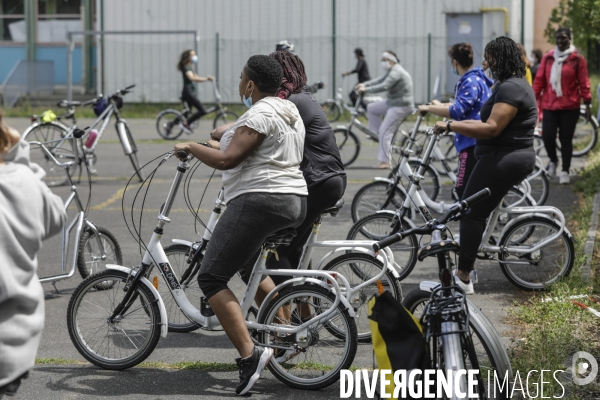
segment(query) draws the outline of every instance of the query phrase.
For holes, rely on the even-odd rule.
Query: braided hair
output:
[[[486,45],[484,53],[486,59],[490,66],[490,69],[494,78],[501,82],[505,81],[511,77],[523,78],[526,71],[525,63],[521,55],[521,53],[516,43],[512,39],[502,36],[491,41]]]
[[[277,92],[277,97],[284,99],[287,99],[292,94],[301,92],[306,84],[307,80],[304,65],[301,59],[296,55],[287,51],[277,51],[270,54],[269,56],[277,61],[281,66],[283,70],[283,78],[280,86]]]

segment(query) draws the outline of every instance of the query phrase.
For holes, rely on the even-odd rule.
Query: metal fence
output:
[[[54,89],[54,61],[39,61],[31,62],[22,60],[17,62],[3,83],[2,88],[3,105],[5,109],[12,108],[21,97],[26,95],[28,96],[52,93]]]
[[[213,75],[217,77],[223,101],[231,103],[239,102],[238,86],[241,69],[249,57],[256,54],[268,54],[274,50],[276,43],[271,40],[243,39],[224,39],[217,34],[212,38],[199,39],[189,32],[131,32],[86,32],[99,38],[95,43],[98,91],[107,93],[131,84],[136,84],[136,89],[129,99],[138,102],[178,102],[182,87],[182,77],[176,66],[180,53],[187,49],[195,49],[199,57],[197,72],[202,76]],[[355,74],[342,79],[341,73],[352,70],[356,64],[353,51],[357,47],[363,48],[372,78],[376,78],[384,73],[380,66],[380,55],[385,50],[393,50],[398,56],[402,65],[413,78],[415,102],[425,102],[442,95],[452,95],[454,83],[458,79],[450,71],[447,50],[450,45],[446,37],[428,35],[423,37],[360,37],[338,36],[334,39],[330,36],[303,38],[288,38],[295,46],[295,53],[304,60],[309,84],[322,80],[327,86],[315,95],[319,101],[332,97],[339,87],[347,95],[358,80]],[[482,50],[489,38],[472,38],[475,51],[475,64],[480,65],[482,58]],[[215,100],[209,85],[199,83],[199,99],[209,103]],[[78,85],[84,82],[73,82]]]

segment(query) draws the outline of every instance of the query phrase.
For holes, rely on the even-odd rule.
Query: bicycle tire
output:
[[[22,139],[28,142],[34,141],[45,142],[65,138],[65,140],[60,142],[48,143],[46,146],[56,159],[62,162],[75,161],[75,156],[76,152],[75,145],[70,137],[66,138],[69,132],[67,128],[60,124],[53,122],[42,123],[28,130]],[[30,153],[30,158],[32,162],[37,164],[45,171],[45,175],[43,179],[47,186],[51,187],[62,186],[68,182],[68,177],[64,168],[58,166],[40,149],[34,147]]]
[[[483,378],[485,384],[487,381],[487,372],[495,371],[501,381],[507,373],[511,383],[512,379],[512,370],[511,363],[501,338],[491,321],[468,299],[467,304],[470,316],[469,325],[473,343],[480,370],[480,374]],[[422,311],[422,307],[430,300],[431,293],[418,288],[409,292],[402,301],[402,305],[418,318],[421,317],[418,310]],[[505,400],[510,398],[510,390],[506,390],[489,399]]]
[[[381,210],[387,210],[394,211],[400,207],[404,201],[405,197],[404,193],[397,186],[384,181],[375,181],[361,187],[354,196],[351,206],[351,216],[354,223],[362,218]],[[394,187],[393,195],[389,199],[392,186]]]
[[[528,291],[543,290],[547,287],[561,278],[569,275],[574,264],[575,253],[573,240],[571,236],[565,231],[555,240],[542,248],[540,252],[533,255],[538,259],[532,259],[530,254],[529,259],[524,255],[520,256],[510,253],[510,247],[514,245],[522,247],[534,245],[527,243],[533,238],[536,242],[541,240],[533,237],[536,231],[536,225],[540,227],[537,232],[544,234],[543,230],[548,230],[544,237],[550,236],[552,231],[557,232],[560,228],[559,224],[550,218],[538,215],[532,215],[510,226],[500,239],[500,247],[505,249],[497,255],[502,272],[513,285]],[[545,268],[540,264],[545,259],[550,259],[549,266]],[[541,271],[546,268],[549,271]],[[516,259],[510,257],[518,257]]]
[[[338,121],[342,113],[342,111],[339,105],[334,101],[330,100],[320,104],[327,118],[328,122],[333,122]]]
[[[235,122],[239,117],[237,114],[231,111],[221,111],[216,115],[214,120],[213,123],[213,129],[218,127],[218,126],[226,123]]]
[[[346,128],[339,128],[334,130],[334,134],[336,139],[336,143],[338,147],[343,164],[346,167],[352,164],[357,158],[360,151],[360,142],[357,136],[351,131]]]
[[[107,270],[86,278],[77,288],[70,299],[67,311],[67,326],[72,343],[82,356],[96,366],[111,370],[122,370],[130,368],[144,361],[152,352],[156,346],[160,337],[161,323],[158,302],[149,288],[140,282],[135,288],[135,298],[126,313],[116,322],[110,323],[107,319],[107,310],[110,314],[126,293],[123,289],[126,283],[130,281],[130,275],[124,272],[115,270]],[[79,313],[84,299],[86,304],[91,304],[95,308],[89,308],[90,312],[97,312],[98,316],[85,318],[86,322],[79,324],[80,317]],[[141,323],[135,330],[130,325],[126,326],[120,322],[127,320],[129,324],[135,324],[137,320],[145,319],[149,321]],[[105,290],[96,290],[97,286],[107,281],[114,281],[110,288]],[[111,348],[116,353],[114,357],[98,354],[106,342],[106,352],[110,353]],[[86,333],[94,330],[96,326],[90,327],[95,321],[99,328],[89,337]],[[123,356],[128,347],[133,347],[132,354]],[[137,340],[147,331],[146,339],[142,342]],[[97,335],[106,329],[106,335],[100,339]],[[101,347],[95,348],[96,343]],[[136,317],[126,318],[133,315]]]
[[[183,134],[183,129],[179,128],[178,124],[185,119],[183,115],[178,111],[173,109],[162,110],[157,116],[156,121],[156,128],[159,136],[166,140],[175,140]]]
[[[83,279],[102,271],[106,270],[106,265],[109,264],[123,265],[123,261],[122,250],[116,238],[108,229],[99,226],[95,226],[98,232],[103,246],[106,253],[106,259],[102,261],[100,250],[97,246],[97,240],[94,231],[88,227],[84,229],[79,241],[78,249],[77,264],[79,272]],[[103,288],[107,285],[103,285],[97,288]]]
[[[269,365],[269,370],[277,379],[291,387],[308,390],[317,390],[331,385],[339,380],[340,370],[350,368],[358,347],[357,336],[357,329],[354,320],[340,301],[337,306],[337,310],[333,312],[333,316],[326,321],[309,327],[308,332],[309,342],[306,346],[308,350],[280,364],[273,357]],[[258,320],[260,324],[281,324],[281,320],[276,313],[289,302],[291,311],[293,306],[301,307],[310,301],[320,300],[314,309],[318,310],[335,301],[335,295],[329,290],[313,284],[303,284],[282,289],[265,307],[264,312],[261,308]],[[346,333],[343,339],[334,338],[323,340],[323,333],[328,329],[320,329],[323,323],[334,323],[338,321],[344,326]],[[269,331],[259,332],[259,339],[262,344],[269,346],[272,339]],[[316,352],[318,362],[310,361],[302,361]],[[314,347],[322,342],[327,343],[327,347],[315,351]],[[335,349],[336,344],[342,356],[330,355]],[[297,342],[296,335],[288,336],[290,344]],[[282,345],[285,339],[277,334],[277,344]],[[328,363],[330,358],[335,358],[335,365],[323,364],[324,360]],[[298,322],[290,321],[284,321],[286,325],[298,324]],[[293,376],[291,371],[296,372],[301,376]]]
[[[325,271],[332,271],[337,272],[344,276],[352,287],[357,286],[374,276],[378,275],[379,271],[384,267],[382,262],[368,254],[360,253],[345,253],[331,260],[323,269]],[[355,321],[357,326],[358,336],[358,342],[367,343],[371,342],[371,333],[368,318],[368,302],[372,296],[378,292],[377,282],[373,282],[372,284],[362,289],[359,293],[359,303],[353,306],[356,312]],[[389,291],[396,300],[401,301],[402,295],[400,286],[393,273],[388,270],[382,278],[381,281],[385,289]],[[326,328],[334,335],[341,335],[333,327],[326,325]],[[348,270],[342,270],[344,265],[350,266]]]
[[[144,182],[145,178],[143,170],[140,168],[140,164],[137,155],[137,147],[134,140],[128,125],[126,123],[124,124],[126,131],[128,140],[132,151],[128,156],[136,174],[140,182]]]
[[[550,185],[549,179],[545,171],[540,171],[540,167],[536,165],[533,172],[529,175],[532,176],[538,174],[535,178],[527,178],[528,181],[531,187],[531,191],[530,195],[536,202],[537,206],[544,205],[547,200],[549,195]]]
[[[575,130],[572,141],[573,143],[573,148],[572,157],[580,157],[588,154],[595,146],[598,140],[598,120],[592,115],[589,121],[585,122],[585,112],[580,112],[580,115]],[[560,142],[557,137],[556,143],[559,150],[561,147]]]
[[[411,225],[405,217],[402,222],[393,227],[390,226],[394,217],[394,213],[382,211],[363,218],[356,222],[351,228],[347,236],[347,240],[381,240],[401,230],[408,229]],[[417,259],[417,253],[419,248],[417,236],[413,234],[408,236],[401,241],[389,246],[394,256],[394,262],[393,266],[399,274],[398,280],[400,281],[407,277],[415,266]]]
[[[161,273],[157,271],[156,275],[151,274],[149,278],[152,282],[155,276],[159,276],[158,290],[167,311],[169,332],[173,332],[186,333],[194,331],[201,327],[199,324],[189,319],[183,312],[175,301]],[[181,244],[173,244],[164,248],[165,253],[179,281],[183,273],[189,266],[188,261],[192,253],[190,253],[191,247]],[[201,290],[198,285],[197,278],[192,276],[190,279],[190,285],[189,287],[182,284],[182,288],[187,295],[189,302],[200,308],[200,299],[203,295]],[[198,262],[203,260],[201,255]]]

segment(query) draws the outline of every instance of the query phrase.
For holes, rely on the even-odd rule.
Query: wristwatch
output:
[[[446,127],[446,131],[449,133],[450,132],[452,132],[451,125],[451,123],[454,121],[450,120],[447,123]]]

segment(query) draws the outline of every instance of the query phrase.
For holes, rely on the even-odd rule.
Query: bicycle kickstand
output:
[[[56,285],[57,281],[52,281],[54,282],[51,282],[57,294],[61,294],[60,293]]]

